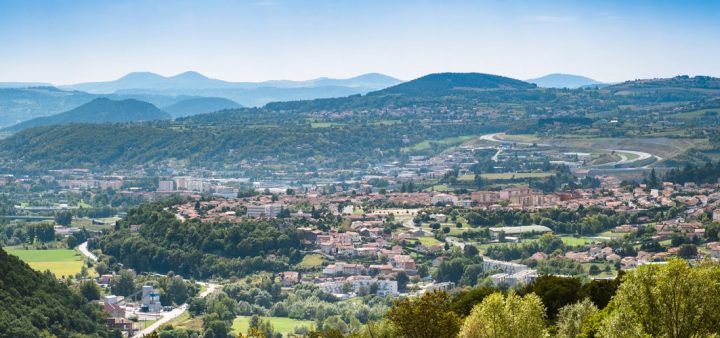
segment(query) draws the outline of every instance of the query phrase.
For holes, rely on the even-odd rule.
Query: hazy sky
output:
[[[255,81],[273,79],[307,79],[321,76],[348,77],[369,72],[380,72],[407,80],[429,73],[449,71],[493,73],[524,79],[556,72],[586,75],[602,81],[701,74],[720,76],[720,1],[588,1],[449,1],[406,1],[322,0],[304,1],[268,0],[211,0],[195,1],[161,0],[94,1],[76,0],[52,1],[0,0],[0,81],[39,81],[60,84],[114,79],[133,71],[151,71],[167,76],[193,69],[211,77],[234,81]]]

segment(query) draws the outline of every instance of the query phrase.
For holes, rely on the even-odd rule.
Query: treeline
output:
[[[700,262],[692,267],[688,262],[675,259],[664,265],[647,265],[626,273],[614,280],[597,280],[584,284],[579,279],[554,276],[542,276],[527,286],[508,291],[484,286],[452,292],[427,292],[418,297],[399,299],[381,321],[368,323],[362,330],[348,334],[331,330],[318,330],[315,336],[330,337],[386,337],[427,338],[552,337],[564,338],[587,337],[711,337],[720,334],[720,313],[716,310],[720,304],[720,285],[715,282],[720,276],[720,264],[713,262]]]
[[[289,264],[300,260],[301,239],[299,233],[291,228],[286,230],[282,221],[248,220],[241,223],[217,223],[201,222],[196,219],[180,222],[173,213],[163,209],[165,205],[158,203],[143,205],[130,211],[120,226],[120,230],[105,234],[96,241],[92,239],[91,244],[113,258],[111,263],[121,263],[140,272],[174,272],[184,276],[204,279],[214,276],[226,277],[241,276],[260,271],[281,271],[287,268]],[[139,232],[132,232],[129,225],[140,225]]]
[[[664,179],[666,181],[681,184],[692,182],[699,184],[714,183],[718,183],[720,178],[720,161],[714,163],[711,161],[707,161],[704,165],[700,166],[691,165],[689,164],[681,169],[674,168],[667,172]]]
[[[54,336],[59,337],[77,337],[81,336],[104,337],[110,336],[104,321],[105,316],[99,306],[93,304],[65,285],[58,282],[52,274],[33,271],[29,266],[16,257],[8,254],[0,248],[0,337],[28,338]]]

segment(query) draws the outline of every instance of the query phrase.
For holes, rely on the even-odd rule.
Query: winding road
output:
[[[653,157],[654,161],[637,168],[649,168],[649,165],[656,162],[663,161],[662,157],[645,152],[632,150],[620,149],[605,149],[606,151],[613,152],[613,151],[622,158],[619,161],[611,162],[598,165],[588,166],[588,168],[612,168],[621,165],[630,165],[635,162],[642,163]],[[480,136],[479,140],[481,140],[506,144],[512,144],[529,146],[533,145],[533,143],[521,142],[502,139],[503,133],[493,133]],[[498,151],[492,158],[493,161],[497,161],[499,155],[502,151],[502,149],[498,149]],[[536,143],[534,145],[546,147],[553,145]],[[636,157],[631,159],[623,153],[636,155]],[[634,169],[632,168],[613,168],[616,169]]]

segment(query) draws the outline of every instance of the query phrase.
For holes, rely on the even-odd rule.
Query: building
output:
[[[538,275],[536,270],[524,270],[516,273],[511,274],[505,273],[500,273],[489,276],[492,282],[495,286],[503,284],[513,287],[511,286],[523,285],[531,282],[536,279]]]
[[[153,313],[162,311],[162,306],[160,300],[160,295],[155,291],[153,286],[146,285],[142,287],[142,295],[141,312],[151,312]]]
[[[501,271],[507,274],[514,274],[523,271],[528,270],[528,267],[526,265],[510,262],[496,260],[490,259],[486,257],[483,257],[483,271]]]
[[[107,325],[110,330],[118,330],[127,333],[127,336],[132,336],[135,331],[134,327],[133,322],[125,318],[119,318],[113,317],[107,319]]]
[[[415,261],[411,256],[407,255],[396,255],[390,259],[390,260],[395,268],[399,270],[411,271],[415,271],[416,267]]]
[[[713,221],[718,222],[720,222],[720,209],[715,209],[713,212]]]
[[[454,196],[446,194],[438,194],[434,196],[433,196],[431,200],[432,205],[443,204],[443,205],[450,204],[455,204],[456,199],[457,200]]]
[[[175,189],[174,182],[169,180],[160,180],[159,182],[158,191],[168,192],[170,191],[174,191]]]
[[[267,204],[263,205],[247,205],[247,216],[250,217],[259,218],[263,217],[272,218],[277,217],[277,216],[283,208],[283,206],[279,204]]]

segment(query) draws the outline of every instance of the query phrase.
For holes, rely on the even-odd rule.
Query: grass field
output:
[[[434,143],[444,145],[452,145],[459,144],[472,139],[477,136],[457,136],[438,140],[428,140],[421,142],[409,147],[402,148],[402,152],[413,151],[417,151],[426,150],[431,148],[431,143]]]
[[[58,277],[63,276],[74,275],[80,272],[83,265],[82,257],[80,253],[74,250],[64,249],[36,250],[9,249],[5,250],[10,254],[15,255],[28,264],[34,269],[38,271],[42,271],[49,270]]]
[[[433,246],[439,244],[441,244],[442,243],[433,237],[418,237],[418,239],[422,245],[427,246]]]
[[[570,236],[560,236],[560,238],[566,245],[577,246],[595,243],[599,241],[599,240],[594,239],[587,237],[580,237],[578,238]]]
[[[297,320],[285,317],[259,317],[263,320],[269,320],[275,331],[285,334],[294,332],[294,327],[305,326],[309,328],[314,325],[314,321],[302,320]],[[239,316],[233,321],[232,330],[232,334],[246,333],[249,327],[250,316]]]
[[[308,255],[305,255],[300,263],[296,264],[298,268],[314,268],[322,266],[324,261],[322,255],[318,254],[312,254]]]
[[[506,134],[502,133],[504,134],[499,135],[501,139],[509,141],[517,142],[530,143],[534,143],[540,141],[540,140],[537,136],[530,134]]]

